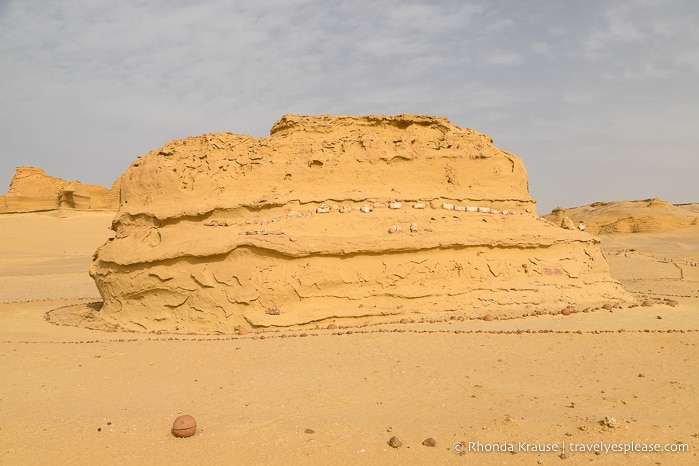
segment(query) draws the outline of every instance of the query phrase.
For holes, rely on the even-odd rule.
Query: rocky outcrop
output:
[[[699,211],[694,204],[674,205],[656,198],[650,199],[633,201],[597,202],[590,205],[568,209],[558,207],[544,217],[555,224],[565,228],[566,219],[576,225],[583,224],[589,232],[600,235],[634,233],[655,233],[671,231],[699,225]]]
[[[97,250],[90,271],[104,299],[103,316],[126,328],[155,331],[228,333],[241,326],[265,327],[299,325],[331,319],[448,312],[479,313],[507,316],[570,304],[586,305],[627,299],[625,292],[611,279],[597,239],[579,231],[564,231],[537,217],[528,189],[526,171],[520,159],[495,147],[488,136],[455,126],[445,118],[412,115],[352,117],[286,115],[275,124],[268,139],[226,133],[205,135],[172,142],[136,160],[122,177],[120,207],[113,223],[116,237]]]
[[[52,210],[60,208],[83,210],[114,210],[118,209],[119,189],[119,181],[109,190],[101,186],[83,184],[76,181],[69,182],[64,180],[46,175],[42,169],[31,167],[17,167],[15,175],[11,181],[7,194],[0,199],[0,212],[13,213]]]

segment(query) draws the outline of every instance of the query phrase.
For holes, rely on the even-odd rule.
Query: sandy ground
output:
[[[446,318],[431,322],[374,324],[330,330],[323,328],[248,334],[244,336],[177,336],[112,332],[55,324],[45,317],[67,315],[66,309],[95,309],[100,298],[86,270],[95,249],[109,237],[112,213],[46,213],[0,215],[0,465],[67,464],[554,464],[699,464],[699,227],[669,233],[617,235],[601,238],[614,276],[641,301],[650,298],[654,305],[489,322]],[[196,417],[198,432],[189,439],[178,439],[169,434],[173,420],[183,412]],[[573,452],[570,448],[631,448],[643,448],[647,443],[687,452]],[[398,449],[387,445],[393,435],[404,443]],[[421,445],[430,436],[437,442],[435,448]],[[463,445],[463,455],[454,452],[456,443]],[[515,452],[474,451],[504,448]],[[668,299],[679,301],[679,307],[666,305]],[[557,451],[536,452],[539,447]]]

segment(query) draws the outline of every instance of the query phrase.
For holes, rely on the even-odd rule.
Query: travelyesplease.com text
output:
[[[636,453],[656,453],[667,452],[676,453],[689,452],[689,445],[685,443],[673,443],[663,444],[659,443],[617,442],[610,443],[603,441],[591,443],[561,442],[511,442],[507,441],[497,442],[464,441],[454,444],[453,449],[455,453],[462,454],[476,452],[486,453],[497,452],[522,453],[585,453],[606,454],[619,453],[623,454]]]

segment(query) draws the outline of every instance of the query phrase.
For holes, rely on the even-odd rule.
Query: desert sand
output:
[[[699,211],[696,204],[675,206],[658,199],[601,203],[537,216],[522,160],[495,147],[488,136],[454,126],[445,118],[403,115],[392,117],[302,117],[287,114],[272,129],[269,139],[223,133],[182,139],[137,159],[110,191],[56,179],[28,166],[17,170],[0,215],[0,341],[3,375],[0,385],[0,465],[67,464],[555,464],[698,465],[699,431]],[[170,433],[174,420],[185,413],[197,419],[197,432],[186,439]]]
[[[697,464],[699,414],[698,405],[699,284],[696,275],[680,274],[667,263],[699,263],[699,231],[695,225],[663,232],[607,235],[600,237],[613,274],[639,303],[651,299],[654,305],[490,321],[463,319],[295,330],[269,330],[240,335],[172,335],[86,329],[85,315],[61,315],[65,322],[84,326],[56,325],[45,317],[76,305],[97,308],[100,296],[87,272],[94,250],[114,233],[109,229],[114,213],[65,211],[0,215],[0,336],[3,376],[0,386],[0,464],[438,464],[559,464],[562,444],[635,443],[687,444],[688,453],[622,453],[566,452],[565,464]],[[453,446],[461,441],[488,443],[523,442],[558,445],[558,452],[454,452]],[[174,419],[181,413],[194,415],[199,426],[195,436],[179,440],[169,433]],[[404,443],[398,449],[387,445],[393,435]],[[430,436],[437,447],[421,445]],[[675,307],[662,303],[677,300]]]

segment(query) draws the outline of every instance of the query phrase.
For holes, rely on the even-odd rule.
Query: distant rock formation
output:
[[[12,179],[7,194],[0,198],[0,212],[13,213],[52,210],[60,208],[83,210],[117,210],[119,202],[119,179],[109,190],[101,186],[83,184],[76,181],[69,182],[64,180],[46,175],[42,169],[31,167],[17,167],[15,175]]]
[[[699,225],[699,210],[695,204],[679,205],[674,205],[656,198],[635,201],[597,202],[590,205],[568,209],[557,207],[549,214],[544,217],[554,224],[568,229],[568,222],[576,224],[583,224],[588,232],[598,235],[628,233],[654,233],[670,231],[687,227]]]
[[[115,237],[97,250],[90,271],[104,300],[102,316],[123,328],[150,331],[228,333],[242,327],[282,327],[331,320],[397,315],[452,313],[513,316],[536,310],[559,309],[569,304],[581,307],[625,300],[629,297],[611,277],[597,239],[577,230],[562,230],[537,217],[529,192],[526,171],[520,159],[493,146],[491,138],[470,129],[460,129],[445,118],[409,115],[352,117],[286,115],[274,125],[267,139],[227,133],[210,134],[173,141],[133,162],[122,178],[121,203],[113,224]]]

